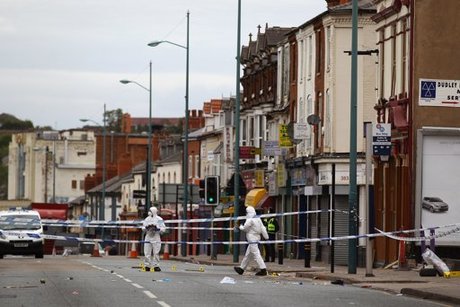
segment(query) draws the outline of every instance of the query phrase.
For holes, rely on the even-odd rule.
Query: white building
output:
[[[9,146],[8,199],[13,200],[26,199],[32,202],[49,203],[67,203],[80,196],[84,195],[84,179],[87,174],[94,173],[95,169],[95,140],[93,131],[81,130],[68,130],[64,131],[41,131],[12,134],[12,140]]]

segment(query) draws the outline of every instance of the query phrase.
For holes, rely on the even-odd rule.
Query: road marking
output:
[[[158,304],[164,307],[172,307],[166,303],[162,301],[157,301]]]
[[[136,283],[133,283],[131,284],[137,288],[141,289],[144,288],[140,285]]]
[[[129,279],[127,279],[125,278],[124,280],[129,283],[131,283],[133,282]]]
[[[153,299],[156,299],[157,298],[154,294],[147,290],[143,291],[147,296]]]
[[[124,276],[117,274],[115,274],[116,276],[122,279],[124,279]]]

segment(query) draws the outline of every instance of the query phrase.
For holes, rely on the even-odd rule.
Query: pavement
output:
[[[268,273],[277,276],[289,276],[297,278],[304,278],[328,281],[339,285],[344,284],[388,292],[397,295],[404,295],[446,303],[453,306],[460,306],[460,277],[455,277],[447,278],[438,276],[434,277],[420,276],[420,267],[411,269],[386,268],[372,268],[372,276],[366,276],[366,269],[358,266],[356,274],[352,274],[348,273],[348,267],[335,265],[332,274],[330,264],[318,262],[311,262],[309,268],[305,267],[304,260],[292,259],[284,258],[283,264],[279,264],[277,258],[275,262],[266,262]],[[198,264],[210,265],[236,266],[240,264],[233,262],[233,255],[227,254],[224,255],[220,254],[214,259],[207,255],[177,256],[170,255],[170,260],[190,262]],[[243,257],[239,256],[240,263]]]

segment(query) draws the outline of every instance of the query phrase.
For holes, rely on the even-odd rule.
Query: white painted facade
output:
[[[33,202],[46,202],[67,203],[78,197],[84,195],[84,177],[95,172],[95,140],[93,131],[80,130],[53,131],[18,133],[12,135],[12,140],[9,146],[9,161],[8,200],[27,199]],[[55,199],[53,201],[53,190]]]
[[[318,132],[323,143],[323,153],[349,153],[350,133],[350,102],[351,70],[351,57],[343,51],[351,51],[351,17],[335,17],[327,14],[323,20],[325,37],[324,82],[324,91],[321,96],[321,107],[324,113],[319,124]],[[298,58],[299,68],[298,72],[297,123],[305,123],[308,116],[314,113],[315,100],[317,96],[315,92],[315,80],[316,44],[313,25],[308,25],[298,30],[297,37],[299,48]],[[374,121],[375,117],[374,107],[376,95],[376,86],[377,54],[358,56],[357,139],[357,152],[363,152],[365,148],[362,124],[367,121]],[[376,49],[375,40],[375,26],[369,17],[361,17],[359,21],[358,38],[358,51]],[[297,156],[308,156],[314,154],[313,141],[315,137],[313,129],[309,126],[309,136],[297,146]]]

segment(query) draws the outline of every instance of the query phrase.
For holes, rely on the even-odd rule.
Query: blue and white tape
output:
[[[438,229],[447,228],[453,228],[435,235],[414,237],[408,237],[398,236],[398,234],[419,232],[433,229],[433,227],[427,228],[407,230],[403,231],[385,232],[377,229],[378,233],[360,235],[314,238],[307,238],[283,240],[273,240],[249,242],[243,241],[164,241],[161,243],[172,245],[180,244],[195,245],[208,245],[215,244],[232,245],[255,244],[273,244],[300,243],[347,240],[353,239],[370,238],[380,237],[384,236],[393,239],[401,241],[425,241],[447,236],[460,231],[460,223],[452,224],[435,227]],[[150,242],[152,241],[138,240],[117,240],[95,239],[74,237],[40,234],[24,232],[19,233],[24,236],[25,235],[34,238],[42,237],[43,239],[87,242],[122,243],[143,243]],[[0,231],[0,236],[11,235],[18,235],[19,232],[11,231]]]

